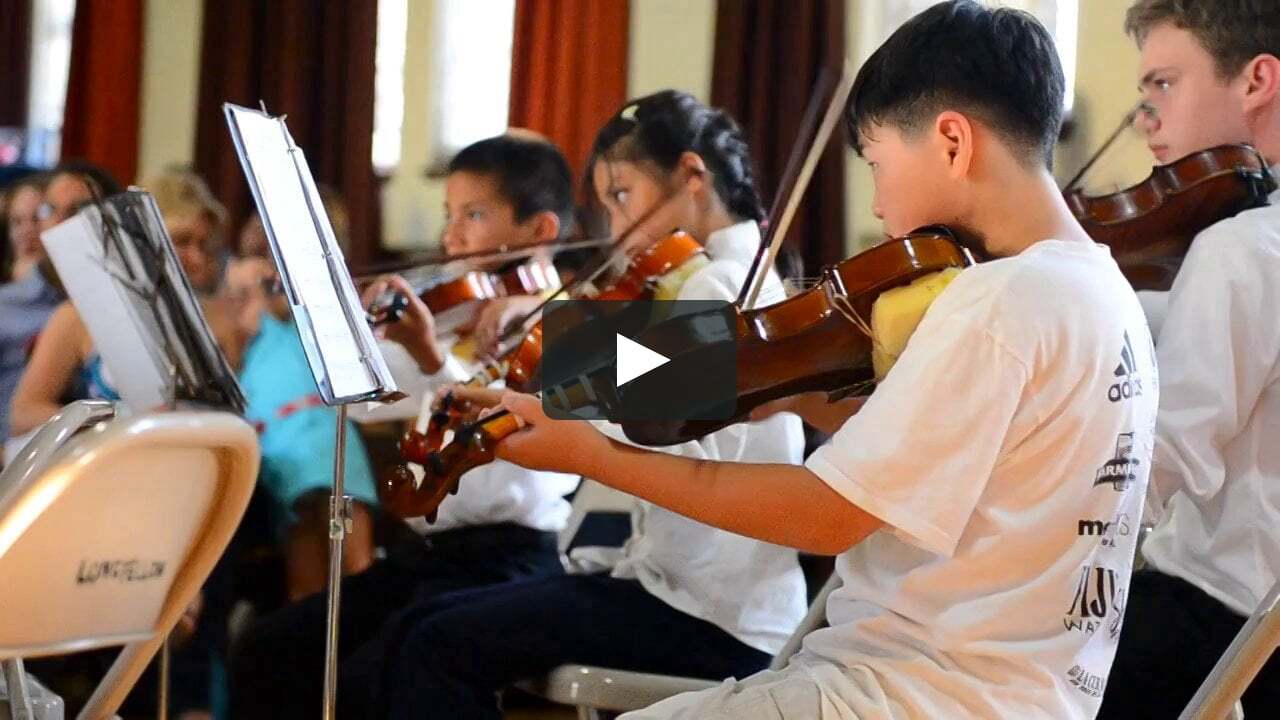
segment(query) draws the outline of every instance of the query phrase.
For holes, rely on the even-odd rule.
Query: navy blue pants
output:
[[[1103,702],[1098,715],[1099,720],[1175,719],[1179,716],[1245,622],[1245,618],[1186,581],[1154,570],[1145,570],[1134,573],[1125,611],[1125,618],[1114,663],[1107,681]],[[1280,706],[1280,655],[1273,655],[1243,695],[1245,718],[1273,717]]]
[[[373,692],[367,685],[377,676],[361,658],[385,656],[384,644],[395,635],[384,628],[404,609],[440,594],[515,580],[563,575],[555,534],[508,524],[453,529],[425,538],[415,537],[391,549],[389,557],[360,574],[343,578],[339,630],[340,677],[338,691],[340,718],[367,717]],[[277,611],[255,622],[239,641],[231,657],[231,717],[240,720],[303,718],[313,720],[321,715],[326,632],[327,593],[321,592]]]
[[[514,681],[543,675],[560,664],[577,663],[636,671],[716,679],[744,677],[766,667],[771,655],[746,645],[713,624],[680,612],[648,593],[638,582],[593,575],[553,577],[449,594],[415,606],[399,617],[399,644],[385,657],[380,684],[379,713],[382,718],[502,718],[495,693]]]

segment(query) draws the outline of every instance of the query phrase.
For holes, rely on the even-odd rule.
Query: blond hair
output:
[[[178,167],[169,167],[142,185],[154,198],[162,216],[167,220],[171,218],[196,216],[204,218],[212,228],[209,251],[215,251],[224,245],[229,216],[224,205],[219,202],[201,176],[189,169]]]

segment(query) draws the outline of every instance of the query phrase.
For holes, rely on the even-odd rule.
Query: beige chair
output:
[[[24,696],[28,688],[21,672],[21,659],[115,646],[124,648],[78,717],[89,720],[110,719],[200,588],[229,541],[250,499],[260,457],[255,431],[242,420],[224,412],[173,412],[100,422],[113,413],[103,404],[74,404],[47,425],[0,476],[0,660],[4,660],[13,718],[35,717]]]
[[[1239,700],[1258,673],[1280,644],[1280,581],[1278,581],[1248,619],[1180,716],[1180,720],[1220,720],[1224,718],[1243,718]]]

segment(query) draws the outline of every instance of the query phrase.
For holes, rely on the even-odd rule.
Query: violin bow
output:
[[[851,64],[845,59],[840,76],[810,143],[802,164],[797,164],[800,154],[793,153],[787,169],[787,175],[773,206],[766,238],[762,243],[738,298],[738,307],[748,309],[754,305],[775,259],[818,163],[825,150],[848,100],[855,76]],[[796,149],[804,148],[803,135],[816,117],[822,93],[816,92],[806,115]],[[829,83],[823,81],[830,75],[825,71],[818,84],[818,90]],[[786,180],[794,183],[790,188],[786,187]]]
[[[608,239],[608,250],[589,271],[574,278],[570,283],[561,285],[536,306],[517,320],[510,323],[497,340],[497,346],[500,350],[497,359],[505,356],[506,352],[515,348],[502,348],[506,344],[526,332],[526,326],[530,320],[542,312],[549,303],[597,279],[613,265],[624,242],[646,222],[669,204],[679,193],[673,193],[642,214],[616,238]]]
[[[1126,128],[1130,126],[1140,112],[1152,112],[1151,107],[1144,101],[1138,102],[1132,110],[1126,114],[1119,125],[1093,155],[1088,159],[1084,165],[1063,188],[1061,192],[1065,194],[1073,190],[1107,150],[1117,141]]]
[[[504,245],[496,249],[451,255],[433,253],[393,262],[374,264],[359,268],[359,274],[353,273],[356,280],[366,280],[388,273],[400,272],[420,268],[444,266],[457,262],[472,260],[513,260],[528,257],[540,250],[547,249],[553,254],[579,249],[609,246],[614,242],[614,238],[585,238],[574,240],[543,242],[511,248]]]

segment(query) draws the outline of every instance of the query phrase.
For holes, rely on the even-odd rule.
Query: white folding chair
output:
[[[585,477],[581,479],[571,505],[571,512],[564,529],[558,534],[558,548],[561,555],[566,555],[570,544],[581,528],[586,515],[593,512],[610,512],[629,513],[636,502],[633,497]]]
[[[520,689],[564,705],[575,706],[580,720],[599,720],[601,711],[616,713],[640,709],[680,693],[715,687],[720,682],[699,678],[691,678],[644,673],[574,664],[567,664],[555,668],[545,677],[518,683]],[[827,600],[832,591],[839,586],[839,576],[833,572],[814,598],[807,613],[783,647],[770,663],[769,670],[784,669],[792,656],[800,649],[803,638],[825,622]]]
[[[122,645],[122,651],[79,716],[84,720],[111,718],[195,595],[228,543],[248,503],[257,474],[260,453],[255,432],[245,421],[223,412],[172,412],[106,421],[76,435],[77,425],[111,413],[100,406],[72,405],[41,432],[0,476],[0,652],[9,681],[10,713],[15,718],[35,717],[23,696],[28,694],[20,659]]]
[[[1277,582],[1247,620],[1180,716],[1180,720],[1218,720],[1229,717],[1244,717],[1238,701],[1280,644],[1280,613],[1276,610],[1280,602],[1280,581]]]

